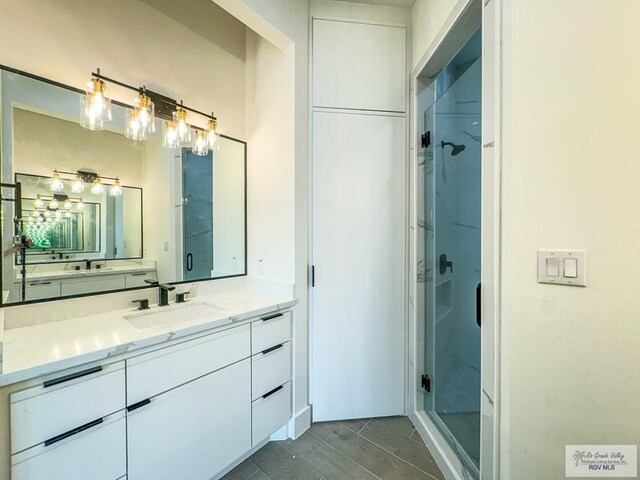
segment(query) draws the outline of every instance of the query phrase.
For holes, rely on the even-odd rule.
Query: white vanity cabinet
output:
[[[125,288],[130,288],[137,287],[148,286],[147,281],[156,281],[157,276],[155,271],[148,271],[144,272],[140,272],[130,273],[125,276]]]
[[[133,410],[128,413],[128,480],[173,480],[178,479],[207,480],[251,448],[250,360],[246,359],[145,401],[141,406],[130,406]]]
[[[61,296],[61,282],[53,280],[51,281],[27,281],[25,287],[25,300],[27,301],[50,298],[55,298]],[[17,292],[21,288],[20,283],[15,283]]]
[[[122,275],[107,274],[103,276],[92,276],[84,278],[72,279],[63,281],[61,285],[61,292],[63,296],[76,295],[102,291],[125,289],[125,276]]]
[[[125,367],[124,360],[112,364],[81,369],[68,374],[48,377],[42,383],[10,395],[11,437],[11,464],[12,480],[84,480],[89,478],[99,480],[117,480],[126,473]]]

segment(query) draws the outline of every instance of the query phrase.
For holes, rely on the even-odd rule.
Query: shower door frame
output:
[[[418,323],[426,320],[414,307],[418,288],[417,275],[418,222],[417,217],[417,189],[418,159],[421,131],[418,130],[422,113],[418,107],[418,94],[427,84],[424,77],[435,78],[478,27],[483,27],[482,52],[482,216],[481,279],[482,283],[481,386],[481,429],[480,476],[481,480],[499,480],[499,461],[500,429],[499,348],[500,337],[499,333],[500,237],[499,227],[500,221],[500,49],[499,45],[501,9],[501,0],[458,0],[452,12],[411,74],[412,106],[410,137],[412,144],[410,182],[410,251],[409,280],[410,298],[409,311],[410,315],[409,344],[411,349],[408,375],[410,416],[447,479],[468,479],[468,470],[432,420],[420,406],[423,396],[420,392],[420,379],[423,367],[418,357],[425,354],[418,332],[425,330]]]

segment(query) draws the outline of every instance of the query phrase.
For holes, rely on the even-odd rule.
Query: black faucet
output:
[[[168,292],[171,291],[175,290],[175,286],[164,284],[158,284],[159,290],[160,288],[159,297],[159,306],[167,306],[169,303],[168,296]]]
[[[91,260],[85,260],[85,266],[87,270],[90,270],[91,268]]]

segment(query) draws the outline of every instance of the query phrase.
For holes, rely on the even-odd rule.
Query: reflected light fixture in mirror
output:
[[[84,210],[85,206],[82,200],[80,200],[76,206],[77,210],[81,211]]]
[[[80,97],[81,107],[81,125],[90,130],[102,130],[105,121],[111,121],[111,101],[108,95],[106,84],[103,80],[94,76],[87,84],[87,89],[85,95]],[[96,74],[100,74],[99,68]]]
[[[201,156],[206,156],[209,152],[207,137],[207,132],[200,130],[195,131],[195,135],[192,147],[192,151],[194,155]]]
[[[120,182],[118,178],[116,178],[114,183],[110,188],[110,195],[113,196],[121,196],[122,194],[122,188],[120,184]]]
[[[91,189],[91,193],[95,195],[101,195],[104,191],[104,187],[102,183],[101,177],[97,177],[95,180]]]
[[[74,182],[71,187],[71,191],[74,193],[80,193],[84,192],[85,186],[83,181],[80,176],[81,175],[76,175]]]
[[[52,177],[50,189],[53,192],[59,192],[63,191],[64,187],[64,183],[63,183],[57,170],[54,170]]]
[[[36,208],[44,208],[44,202],[41,197],[40,194],[37,194],[34,204]]]

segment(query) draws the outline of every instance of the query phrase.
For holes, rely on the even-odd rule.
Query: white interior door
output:
[[[316,111],[313,115],[313,263],[315,269],[315,285],[312,291],[312,396],[314,421],[370,417],[402,414],[404,410],[404,315],[405,121],[404,116]]]

